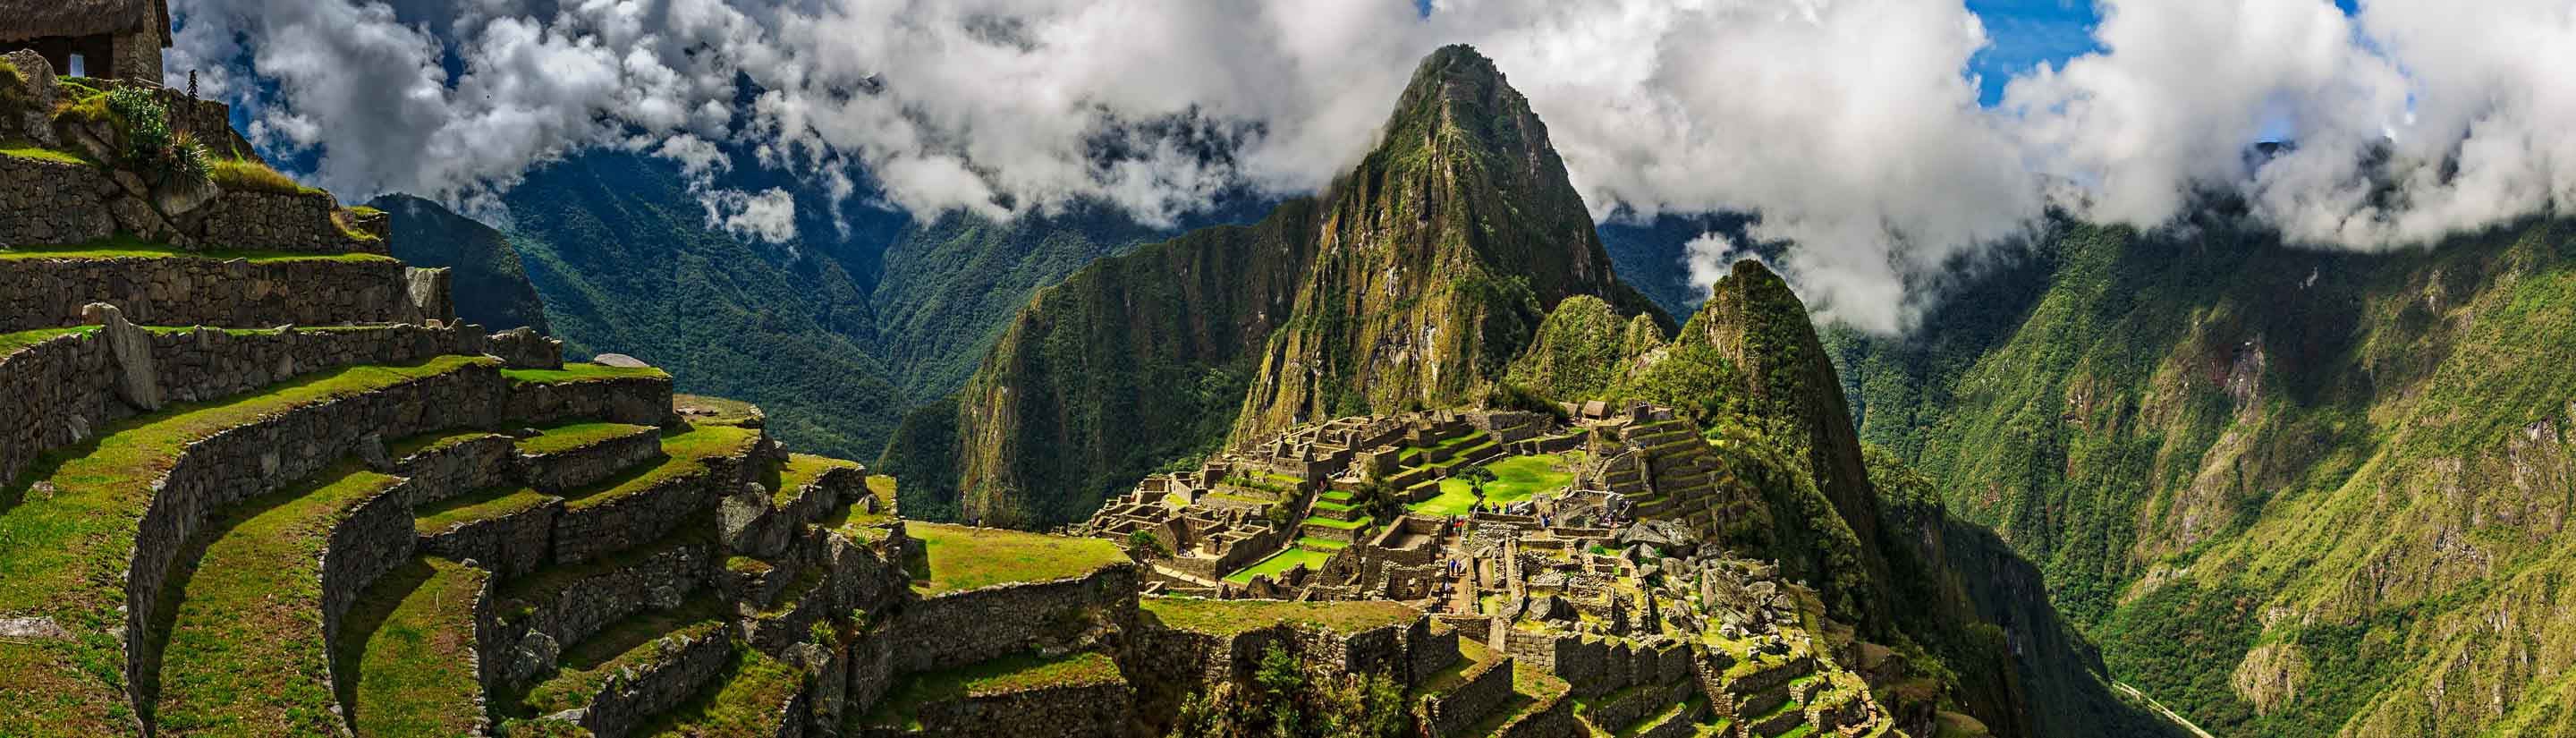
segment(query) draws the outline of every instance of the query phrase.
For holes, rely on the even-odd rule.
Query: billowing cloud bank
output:
[[[1731,210],[1762,214],[1752,237],[1796,243],[1778,265],[1831,316],[1874,331],[1902,330],[1930,297],[1943,265],[2024,231],[2053,203],[2093,219],[2155,226],[2173,219],[2192,191],[2237,191],[2294,240],[2347,248],[2388,249],[2576,204],[2576,39],[2576,9],[2559,0],[2488,0],[2469,13],[2445,0],[2373,0],[2350,17],[2325,0],[2103,0],[2099,52],[2016,76],[1999,107],[1981,109],[1967,63],[1990,39],[1958,0],[1442,0],[1426,15],[1405,0],[791,0],[403,0],[399,7],[348,0],[176,0],[183,23],[171,73],[204,69],[206,89],[246,106],[263,146],[316,153],[314,177],[344,194],[405,190],[473,203],[511,184],[530,166],[584,147],[620,147],[674,159],[694,180],[712,223],[749,238],[793,238],[795,201],[782,191],[727,191],[715,176],[746,165],[790,171],[833,198],[864,197],[920,214],[959,209],[1000,217],[1096,197],[1153,222],[1195,209],[1229,186],[1282,194],[1316,189],[1362,154],[1416,59],[1442,43],[1470,42],[1497,60],[1545,120],[1595,214]],[[2254,167],[2241,154],[2251,142],[2295,138],[2297,149]],[[1720,239],[1687,250],[1701,262],[1736,252]]]

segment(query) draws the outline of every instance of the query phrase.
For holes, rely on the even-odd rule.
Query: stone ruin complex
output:
[[[671,376],[622,356],[565,364],[560,342],[524,329],[494,333],[455,320],[446,270],[410,268],[387,256],[383,214],[339,206],[327,192],[234,190],[132,168],[117,124],[62,114],[117,83],[55,79],[45,60],[21,52],[0,88],[0,136],[35,146],[0,154],[0,398],[0,579],[0,735],[1160,736],[1182,697],[1248,678],[1271,647],[1326,672],[1384,674],[1402,689],[1417,732],[1434,736],[1750,736],[1927,734],[1929,715],[1883,708],[1871,689],[1907,678],[1901,660],[1824,618],[1813,593],[1762,566],[1693,544],[1740,507],[1698,431],[1654,406],[1569,408],[1573,420],[1519,411],[1441,411],[1333,420],[1145,482],[1067,536],[906,521],[890,480],[852,462],[787,452],[748,404],[675,394]],[[237,140],[220,105],[150,89],[199,140]]]

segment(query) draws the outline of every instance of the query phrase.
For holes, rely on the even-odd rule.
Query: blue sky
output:
[[[2058,64],[2071,57],[2099,50],[2091,33],[2099,17],[2090,0],[1969,0],[1966,4],[1984,23],[1992,46],[1971,59],[1971,71],[1980,77],[1981,103],[1990,106],[1999,102],[2004,85],[2015,75],[2043,62]]]

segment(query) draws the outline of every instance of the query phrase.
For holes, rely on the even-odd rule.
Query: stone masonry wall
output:
[[[512,421],[541,424],[570,419],[578,419],[660,426],[671,413],[672,386],[668,377],[637,377],[550,383],[517,383],[512,386]]]
[[[495,433],[487,434],[440,448],[427,450],[403,459],[396,459],[399,474],[409,477],[416,483],[406,486],[412,495],[409,504],[416,508],[428,505],[470,492],[494,487],[509,481],[510,460],[515,457],[515,438]]]
[[[414,551],[413,515],[408,501],[414,494],[405,488],[417,483],[408,480],[373,495],[353,508],[332,527],[322,561],[323,631],[327,643],[339,643],[340,628],[345,615],[359,595],[386,573],[409,561]]]
[[[723,673],[732,657],[732,644],[719,632],[700,638],[671,637],[677,649],[638,672],[633,679],[616,681],[596,695],[582,715],[581,725],[597,736],[625,736],[646,723],[653,715],[684,702]]]
[[[424,323],[443,307],[416,305],[405,287],[409,268],[391,259],[338,260],[314,259],[258,262],[182,257],[160,258],[132,257],[124,258],[12,258],[0,272],[0,333],[83,324],[81,307],[97,301],[120,306],[127,319],[139,325],[170,326],[204,325],[237,328],[357,324]]]
[[[351,238],[332,219],[339,206],[330,194],[319,192],[286,193],[233,191],[220,195],[204,217],[203,232],[197,238],[204,247],[231,250],[330,253],[387,253],[387,240],[380,235],[372,239]]]
[[[113,236],[119,224],[99,200],[118,191],[119,185],[102,169],[82,164],[0,155],[0,245],[75,244]]]
[[[236,503],[296,481],[354,453],[361,438],[374,434],[401,437],[430,431],[489,424],[502,396],[503,383],[494,365],[482,365],[392,386],[381,391],[307,405],[223,431],[190,446],[156,485],[156,493],[139,521],[123,593],[127,610],[127,683],[140,685],[142,665],[157,662],[158,656],[130,644],[150,644],[146,629],[152,627],[164,582],[189,538],[200,532],[213,517]]]
[[[379,327],[246,334],[217,331],[156,332],[150,335],[153,382],[162,400],[184,402],[229,397],[309,372],[346,365],[400,363],[441,355],[478,353],[480,337],[459,328]],[[0,396],[21,400],[0,404],[0,480],[12,479],[42,452],[87,440],[103,423],[133,415],[137,410],[119,399],[116,383],[121,368],[101,330],[56,338],[0,358]]]
[[[1134,565],[1122,563],[1085,575],[1044,582],[998,585],[919,600],[905,605],[894,623],[894,670],[898,673],[933,671],[965,666],[1012,653],[1034,650],[1062,639],[1067,621],[1096,612],[1120,630],[1132,630],[1137,622],[1137,573]]]
[[[713,558],[710,544],[693,543],[664,549],[635,563],[564,583],[560,589],[530,593],[503,603],[505,609],[529,608],[528,628],[543,633],[558,643],[579,643],[620,619],[651,608],[676,606],[705,580]]]

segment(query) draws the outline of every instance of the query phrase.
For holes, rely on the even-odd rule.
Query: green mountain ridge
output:
[[[2576,561],[2562,527],[2576,501],[2576,458],[2567,435],[2576,420],[2576,261],[2576,232],[2566,220],[2537,220],[2451,239],[2430,249],[2371,255],[2293,249],[2221,207],[2176,230],[2153,233],[2060,221],[2027,261],[1981,280],[1928,319],[1922,335],[1892,341],[1839,332],[1832,342],[1862,435],[1912,460],[1963,517],[1989,524],[2044,571],[2055,603],[2100,643],[2111,672],[2221,736],[2552,735],[2576,733],[2576,681],[2562,591]]]

